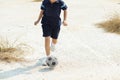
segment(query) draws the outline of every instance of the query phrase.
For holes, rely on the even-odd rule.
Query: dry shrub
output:
[[[0,43],[0,60],[6,62],[18,62],[25,61],[24,57],[25,53],[29,52],[29,51],[31,47],[27,45],[22,43],[16,44],[17,40],[13,41],[15,42],[10,42],[9,40],[1,38]]]
[[[102,22],[97,24],[97,26],[104,29],[105,31],[113,33],[117,33],[120,34],[120,16],[118,15],[113,15],[113,16],[105,21]]]

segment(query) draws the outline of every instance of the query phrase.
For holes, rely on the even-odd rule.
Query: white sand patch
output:
[[[106,15],[110,15],[115,11],[120,12],[120,5],[111,1],[105,0],[76,0],[78,1],[70,0],[65,0],[69,7],[68,10],[68,18],[69,26],[67,27],[62,27],[56,52],[52,53],[54,55],[58,58],[59,63],[57,67],[53,70],[51,70],[46,67],[42,67],[41,64],[41,59],[45,56],[44,45],[44,38],[42,38],[42,31],[40,25],[36,26],[32,25],[38,16],[39,12],[39,7],[41,3],[31,2],[23,0],[21,1],[11,1],[5,2],[1,0],[0,1],[0,35],[4,37],[6,37],[6,36],[11,40],[18,38],[19,42],[23,42],[29,45],[33,48],[33,53],[31,54],[28,53],[28,56],[25,56],[28,61],[29,59],[29,63],[17,63],[16,64],[12,63],[10,64],[0,63],[0,80],[17,80],[15,79],[22,80],[119,80],[120,78],[120,54],[119,56],[120,50],[120,35],[113,34],[109,33],[105,33],[102,29],[97,28],[94,24],[100,21],[104,20],[104,19]]]

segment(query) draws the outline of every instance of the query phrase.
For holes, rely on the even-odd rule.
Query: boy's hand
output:
[[[67,21],[64,20],[63,23],[64,26],[68,26]]]
[[[40,22],[38,21],[36,21],[35,20],[34,25],[36,25]]]

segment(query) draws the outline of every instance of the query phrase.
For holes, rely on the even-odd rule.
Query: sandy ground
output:
[[[38,16],[39,12],[39,6],[41,3],[32,2],[28,0],[24,1],[24,0],[17,1],[13,0],[6,2],[4,0],[0,0],[0,35],[3,37],[8,37],[9,40],[13,41],[17,39],[21,42],[25,43],[33,47],[33,52],[29,53],[26,57],[27,60],[31,60],[27,63],[13,63],[9,64],[5,63],[0,63],[0,80],[54,80],[120,80],[120,47],[120,35],[109,33],[104,32],[102,29],[96,27],[94,24],[104,20],[112,14],[120,12],[120,5],[118,4],[120,1],[108,0],[75,0],[77,1],[71,0],[65,0],[65,1],[69,7],[68,10],[68,20],[69,26],[67,27],[62,27],[57,48],[57,50],[53,53],[52,54],[57,57],[59,61],[59,65],[53,70],[51,70],[46,67],[41,66],[41,61],[44,56],[45,56],[44,49],[44,40],[42,37],[42,31],[40,25],[36,26],[32,25]]]

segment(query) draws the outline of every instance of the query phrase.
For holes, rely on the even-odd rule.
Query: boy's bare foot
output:
[[[45,57],[42,62],[42,66],[47,66],[46,59],[47,61],[47,57]]]

